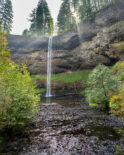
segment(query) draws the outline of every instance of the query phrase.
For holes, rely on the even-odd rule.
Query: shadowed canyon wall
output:
[[[65,72],[69,70],[80,70],[94,67],[100,63],[108,65],[112,65],[114,63],[119,60],[124,60],[124,0],[119,0],[116,4],[112,4],[103,10],[95,16],[92,22],[83,23],[79,25],[81,32],[81,36],[82,40],[80,44],[78,33],[76,28],[72,30],[66,32],[61,35],[54,37],[53,42],[53,56],[52,65],[54,73],[58,73]],[[48,38],[36,39],[26,38],[22,36],[12,35],[8,35],[7,37],[11,54],[11,59],[18,63],[24,63],[28,66],[28,70],[33,74],[46,73],[47,61],[47,56]]]

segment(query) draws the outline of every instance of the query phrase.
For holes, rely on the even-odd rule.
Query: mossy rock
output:
[[[116,51],[120,52],[123,52],[124,50],[124,41],[120,42],[112,44],[111,43],[112,49],[113,47]]]
[[[120,81],[121,80],[123,83],[124,81],[124,61],[121,61],[117,62],[113,68],[112,74],[116,74]]]
[[[115,31],[121,27],[124,28],[124,21],[119,21],[121,22],[118,22],[110,27],[107,31],[107,32],[111,32]]]

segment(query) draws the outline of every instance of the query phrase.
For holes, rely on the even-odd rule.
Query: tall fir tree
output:
[[[13,17],[13,13],[12,4],[11,0],[5,0],[3,11],[2,21],[3,29],[6,31],[10,32],[12,28]]]
[[[80,14],[80,17],[82,21],[88,19],[92,18],[92,16],[94,13],[92,7],[93,7],[91,3],[91,0],[81,0],[81,5],[79,10]]]
[[[71,0],[72,5],[75,11],[77,11],[79,7],[79,4],[80,0]]]
[[[63,1],[61,5],[57,20],[58,28],[58,33],[60,33],[70,29],[75,25],[75,21],[71,10],[71,5],[70,0],[61,0]]]
[[[110,4],[110,3],[116,1],[114,0],[80,0],[80,4],[81,4],[79,9],[80,15],[80,17],[82,21],[92,19],[94,14],[99,11],[104,7]]]
[[[31,22],[30,31],[32,33],[36,33],[36,9],[33,9],[30,15],[30,17],[29,21]]]
[[[4,0],[0,0],[0,21],[2,22],[3,13],[4,9]]]
[[[50,13],[47,2],[45,1],[47,0],[40,0],[37,7],[36,12],[36,26],[37,34],[40,35],[45,35],[53,33],[53,20]]]
[[[93,19],[93,16],[99,11],[103,8],[110,4],[110,3],[116,1],[114,0],[62,0],[62,2],[58,16],[57,22],[58,28],[58,33],[61,33],[67,30],[72,28],[75,24],[75,20],[74,19],[78,20],[78,22],[80,21],[84,21]]]

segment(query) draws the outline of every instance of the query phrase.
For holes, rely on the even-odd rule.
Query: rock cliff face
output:
[[[79,70],[94,67],[100,63],[108,65],[112,65],[114,63],[119,60],[124,60],[124,0],[118,0],[117,4],[112,4],[103,10],[96,16],[92,22],[84,23],[79,25],[81,32],[80,37],[81,35],[81,43],[76,28],[53,38],[53,58],[52,62],[53,72],[56,73],[66,72],[68,70]],[[46,73],[47,57],[48,38],[36,39],[26,38],[19,36],[9,35],[7,37],[12,56],[10,57],[17,63],[25,63],[28,67],[29,71],[33,74],[37,74]]]

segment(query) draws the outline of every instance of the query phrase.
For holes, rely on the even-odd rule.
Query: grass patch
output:
[[[89,73],[92,71],[90,70],[84,70],[82,71],[78,71],[70,73],[64,73],[52,75],[52,85],[53,83],[52,87],[53,91],[55,90],[60,91],[58,90],[62,91],[66,90],[70,91],[74,91],[74,92],[78,90],[80,91],[84,91],[83,90],[86,86],[86,84],[88,79]],[[37,81],[40,85],[41,82],[42,88],[37,88],[37,94],[44,94],[46,92],[46,88],[44,88],[44,86],[46,87],[44,83],[46,83],[46,80],[47,76],[45,75],[36,75],[32,76],[32,77],[34,81],[39,80],[40,80],[39,82]],[[85,93],[83,92],[82,92],[83,94]],[[60,88],[59,90],[57,89]]]
[[[83,70],[85,71],[80,71],[69,73],[63,73],[55,75],[52,76],[52,79],[55,80],[59,81],[60,80],[64,80],[66,83],[78,81],[82,81],[84,83],[87,81],[89,73],[90,73],[90,70]]]
[[[66,84],[67,83],[78,81],[82,81],[83,83],[87,83],[86,82],[88,78],[88,76],[91,70],[85,70],[81,71],[78,71],[70,73],[64,73],[53,75],[52,76],[52,80],[59,81],[64,80]],[[33,78],[33,80],[41,79],[42,80],[46,79],[46,75],[35,75],[31,77]]]
[[[39,74],[37,75],[33,75],[32,78],[34,81],[38,79],[42,79],[40,80],[46,79],[46,75],[43,75]]]
[[[46,89],[44,88],[38,88],[37,90],[37,94],[42,94],[46,92]]]

